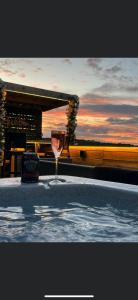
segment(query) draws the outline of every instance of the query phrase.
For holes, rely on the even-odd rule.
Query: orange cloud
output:
[[[114,103],[119,104],[138,105],[138,99],[134,98],[135,99],[131,98],[127,97],[128,98],[124,97],[103,97],[99,95],[99,96],[95,94],[89,94],[89,93],[85,95],[80,97],[80,103],[83,105],[89,104],[92,105],[96,104],[100,105],[101,103],[101,105],[106,104],[116,104]]]
[[[63,108],[54,109],[43,113],[42,118],[42,127],[43,135],[47,137],[50,136],[51,130],[56,129],[61,130],[66,130],[67,119],[66,114],[66,107],[61,107]]]
[[[130,118],[129,112],[123,113],[119,112],[109,111],[108,112],[104,111],[99,111],[91,110],[85,108],[80,108],[77,118],[77,123],[78,125],[76,130],[76,134],[77,138],[88,139],[92,139],[100,141],[111,142],[118,142],[136,144],[138,143],[138,135],[136,127],[136,124],[128,124],[126,125],[122,123],[120,124],[115,123],[115,124],[108,122],[113,118],[116,120],[122,119],[124,120],[133,119],[132,113]],[[43,128],[43,135],[49,137],[52,129],[62,129],[66,130],[67,119],[66,112],[66,107],[56,109],[52,110],[43,113],[43,120],[42,124]]]

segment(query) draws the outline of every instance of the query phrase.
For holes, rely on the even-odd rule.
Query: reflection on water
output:
[[[138,242],[138,205],[131,203],[131,208],[117,207],[105,202],[102,206],[94,205],[85,205],[81,203],[71,202],[61,207],[39,205],[20,207],[0,207],[0,242],[99,242]]]

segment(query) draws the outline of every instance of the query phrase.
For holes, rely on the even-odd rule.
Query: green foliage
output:
[[[4,135],[5,128],[5,123],[6,113],[5,108],[6,92],[4,86],[4,84],[2,80],[0,78],[0,148],[3,149],[5,140],[5,136],[4,138],[5,134]]]
[[[66,115],[67,115],[68,122],[66,126],[68,139],[69,144],[74,144],[76,136],[75,135],[75,131],[77,124],[77,119],[76,117],[78,112],[79,106],[79,100],[78,96],[72,96],[69,101],[69,105],[66,111]]]

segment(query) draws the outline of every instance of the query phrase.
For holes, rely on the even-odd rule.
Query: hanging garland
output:
[[[5,87],[3,82],[0,78],[0,147],[3,151],[4,147],[5,139],[5,124],[6,112],[5,108],[6,92]]]
[[[77,124],[77,119],[76,117],[78,112],[79,106],[79,97],[77,96],[73,96],[71,97],[70,97],[69,101],[69,105],[66,111],[67,118],[68,122],[66,126],[68,142],[68,146],[70,144],[74,144],[76,138],[75,131]]]

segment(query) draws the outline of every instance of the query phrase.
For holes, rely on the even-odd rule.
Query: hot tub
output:
[[[48,186],[47,182],[54,176],[40,176],[40,180],[38,184],[21,184],[20,178],[0,179],[0,242],[138,242],[138,186],[104,181],[85,178],[65,176],[59,176],[67,181],[57,185]]]

